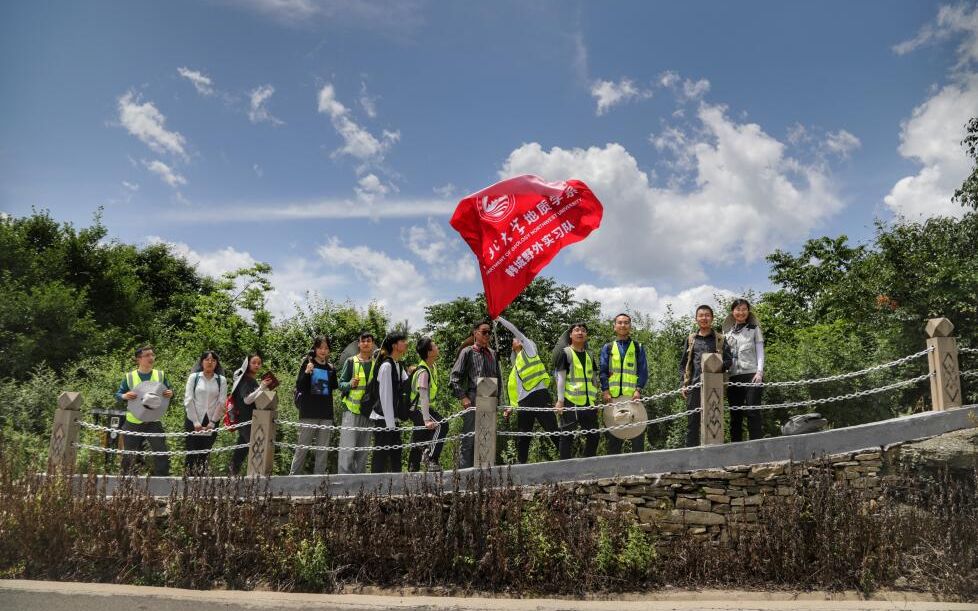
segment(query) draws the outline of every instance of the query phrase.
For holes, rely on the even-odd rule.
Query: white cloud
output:
[[[825,147],[831,152],[843,158],[848,157],[851,152],[861,146],[861,141],[854,135],[843,129],[827,134],[825,142]]]
[[[238,251],[232,247],[228,247],[208,252],[200,252],[192,248],[186,243],[169,241],[157,236],[146,236],[146,242],[150,244],[162,243],[168,245],[171,251],[176,255],[183,258],[197,269],[198,273],[214,278],[219,278],[225,273],[255,265],[257,261],[247,252]]]
[[[531,173],[552,181],[576,177],[589,185],[605,206],[602,226],[586,240],[569,248],[571,257],[603,276],[632,282],[666,278],[681,279],[687,284],[704,280],[704,263],[737,265],[756,261],[781,244],[806,237],[811,229],[840,209],[842,205],[832,189],[827,171],[822,164],[806,165],[786,155],[785,146],[752,123],[739,124],[727,118],[724,107],[701,104],[697,114],[701,132],[677,147],[692,158],[691,189],[653,187],[633,156],[620,144],[611,143],[602,148],[545,150],[537,143],[524,144],[510,154],[499,174],[503,177]]]
[[[674,86],[679,83],[681,79],[678,73],[671,71],[666,71],[660,75],[659,80],[659,85],[666,88],[670,88]]]
[[[449,182],[439,187],[433,187],[433,192],[437,195],[443,198],[447,199],[451,199],[455,194],[457,190],[456,186],[452,183]]]
[[[137,183],[131,183],[127,181],[122,181],[122,185],[128,190],[132,192],[134,192],[138,191],[140,187]]]
[[[359,102],[364,111],[369,118],[376,118],[377,114],[376,105],[376,98],[369,95],[367,88],[366,82],[361,82],[361,91],[359,99]]]
[[[652,91],[639,89],[631,79],[623,78],[617,83],[612,81],[598,80],[592,84],[590,93],[597,103],[596,114],[599,116],[604,114],[612,107],[633,99],[644,99],[652,96]]]
[[[344,145],[333,154],[345,154],[365,162],[380,162],[393,144],[399,141],[400,137],[399,131],[383,130],[381,138],[377,138],[351,118],[349,109],[336,99],[335,89],[332,84],[327,84],[319,91],[318,102],[318,112],[330,115],[332,124],[344,141]]]
[[[622,312],[639,313],[650,316],[657,321],[663,319],[670,305],[675,316],[692,315],[696,307],[703,304],[710,305],[716,309],[718,305],[716,296],[735,297],[734,293],[726,289],[704,284],[684,290],[674,295],[662,295],[652,286],[625,285],[621,286],[600,287],[590,284],[583,284],[574,289],[574,299],[588,299],[600,302],[603,316],[610,317]]]
[[[274,289],[268,294],[267,307],[276,317],[287,317],[295,313],[295,308],[307,302],[310,296],[327,294],[343,284],[345,280],[341,275],[325,273],[325,265],[315,253],[309,256],[288,258],[278,267],[274,268],[269,277]],[[167,244],[173,254],[183,258],[201,274],[217,279],[226,273],[254,266],[258,261],[248,252],[226,247],[210,251],[199,251],[182,242],[169,241],[157,236],[146,236],[145,241],[149,244]]]
[[[448,216],[454,211],[456,203],[438,199],[389,199],[376,201],[367,205],[356,199],[326,199],[317,201],[301,202],[259,202],[250,204],[232,202],[224,206],[213,206],[185,214],[175,210],[169,218],[176,221],[191,221],[200,220],[230,222],[248,222],[259,220],[360,219],[413,218],[431,216]]]
[[[372,299],[391,313],[393,320],[407,320],[414,326],[420,326],[424,320],[424,307],[431,303],[431,293],[424,276],[410,261],[392,257],[383,252],[376,251],[366,246],[348,246],[341,244],[338,238],[333,237],[327,240],[326,244],[317,250],[327,266],[346,271],[351,269],[360,281],[369,288]]]
[[[334,297],[348,279],[342,274],[325,272],[326,264],[314,253],[307,257],[290,257],[273,269],[270,280],[274,288],[268,295],[267,308],[278,317],[288,317],[294,314],[297,308],[307,303],[313,297]]]
[[[680,102],[685,102],[696,101],[702,98],[710,89],[710,82],[706,79],[692,80],[687,78],[683,78],[680,74],[674,71],[666,71],[659,76],[658,85],[663,88],[673,90]]]
[[[378,200],[383,199],[392,189],[392,187],[383,183],[376,175],[371,173],[360,178],[357,186],[355,190],[359,199],[367,203],[373,203]]]
[[[370,2],[352,2],[344,0],[225,0],[229,6],[246,8],[270,17],[285,25],[300,27],[307,27],[314,23],[326,22],[330,25],[342,24],[382,29],[396,35],[414,31],[424,24],[423,9],[424,3],[418,0],[377,0]]]
[[[924,26],[915,38],[896,45],[893,49],[898,54],[908,53],[924,45],[960,36],[961,42],[957,49],[958,61],[951,73],[950,82],[913,110],[910,118],[901,123],[899,154],[922,165],[917,174],[900,179],[884,199],[885,204],[898,216],[911,220],[940,216],[961,217],[967,210],[950,200],[953,194],[971,172],[972,164],[960,142],[966,136],[965,123],[976,114],[978,107],[978,77],[973,68],[978,61],[978,7],[968,8],[963,4],[952,6],[942,6],[934,23]]]
[[[402,228],[401,237],[405,245],[412,253],[429,266],[431,275],[435,278],[449,280],[455,282],[466,282],[475,280],[478,272],[474,257],[465,252],[461,246],[462,242],[454,236],[451,240],[442,225],[429,218],[424,226],[418,225]]]
[[[957,50],[959,60],[958,67],[962,66],[970,62],[978,62],[978,7],[973,7],[969,12],[966,4],[942,6],[939,10],[935,22],[924,26],[914,38],[900,43],[893,47],[893,51],[899,55],[907,54],[927,44],[946,40],[955,35],[965,34]]]
[[[695,81],[688,79],[683,80],[682,95],[686,100],[697,100],[703,97],[710,89],[710,83],[707,79],[702,79]]]
[[[178,70],[179,75],[192,83],[199,94],[206,96],[210,96],[215,93],[211,78],[201,72],[184,67],[180,67]]]
[[[266,107],[266,103],[276,90],[272,85],[268,84],[257,87],[249,93],[250,99],[249,120],[253,123],[267,122],[276,125],[283,125],[284,122],[272,115]]]
[[[884,199],[887,206],[896,214],[912,220],[937,216],[962,216],[966,210],[950,200],[953,193],[970,173],[972,164],[960,142],[965,137],[965,123],[974,116],[978,107],[978,75],[972,74],[946,86],[913,110],[911,118],[902,123],[899,152],[904,157],[918,162],[923,166],[917,174],[900,179]]]
[[[185,151],[186,140],[179,132],[169,131],[165,128],[165,117],[151,102],[141,103],[137,96],[130,90],[118,99],[119,122],[131,134],[158,153],[170,153],[186,159],[187,155]]]
[[[255,163],[252,168],[254,173],[257,177],[262,178],[264,173],[263,169],[259,164]]]
[[[147,169],[157,175],[167,184],[174,189],[187,184],[186,179],[171,168],[171,167],[159,160],[147,161],[143,159],[142,163]]]

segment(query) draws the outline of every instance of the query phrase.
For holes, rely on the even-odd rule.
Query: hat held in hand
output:
[[[166,390],[165,385],[159,382],[143,381],[131,390],[138,396],[128,401],[127,408],[138,420],[145,422],[155,422],[161,420],[171,400],[163,395]]]
[[[626,402],[612,403],[604,406],[604,427],[622,427],[620,428],[612,428],[609,432],[614,436],[620,439],[630,439],[640,436],[645,430],[646,426],[644,422],[648,419],[645,405],[635,400]]]

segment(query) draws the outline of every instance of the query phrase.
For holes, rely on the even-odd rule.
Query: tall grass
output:
[[[875,589],[899,584],[931,591],[946,599],[978,599],[978,506],[972,484],[949,479],[922,487],[905,478],[888,485],[881,498],[871,502],[827,473],[798,481],[799,495],[764,504],[755,527],[736,531],[726,542],[700,542],[691,537],[659,538],[637,523],[630,505],[609,509],[591,504],[571,486],[548,486],[531,491],[478,475],[465,479],[446,473],[447,483],[424,484],[399,496],[386,491],[362,491],[353,498],[334,498],[324,486],[312,499],[274,499],[260,481],[215,479],[188,480],[183,490],[162,501],[149,497],[135,479],[109,497],[92,474],[75,480],[74,494],[68,478],[38,476],[17,468],[11,455],[4,450],[0,475],[0,577],[159,585],[202,589],[223,588],[326,592],[357,585],[429,587],[527,595],[647,590],[669,585],[688,587]]]

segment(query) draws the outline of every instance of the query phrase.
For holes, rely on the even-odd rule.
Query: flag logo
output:
[[[515,198],[509,195],[503,195],[491,198],[488,194],[476,199],[480,216],[485,219],[491,222],[498,222],[504,220],[515,207]]]

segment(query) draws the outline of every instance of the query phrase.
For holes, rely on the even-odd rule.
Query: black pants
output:
[[[234,450],[232,455],[231,472],[232,475],[238,475],[241,471],[241,467],[247,458],[250,447],[242,447]],[[237,445],[250,443],[251,424],[238,429]]]
[[[204,475],[207,469],[209,454],[203,453],[199,454],[187,454],[185,462],[185,475]],[[190,435],[185,438],[187,451],[202,450],[208,450],[212,448],[216,440],[217,434],[212,433],[208,435]],[[185,418],[185,431],[190,432],[194,431],[194,426],[189,418]],[[202,425],[206,427],[209,423],[209,419],[205,416],[202,421]]]
[[[436,430],[416,430],[412,432],[411,443],[420,443],[430,441],[438,436],[430,455],[430,460],[436,463],[439,461],[444,444],[444,440],[448,433],[448,422],[437,426]],[[431,444],[426,446],[415,446],[410,449],[408,463],[408,470],[413,472],[420,470],[422,454],[426,448],[432,448]],[[424,418],[420,409],[410,411],[411,419],[414,426],[424,426]],[[435,410],[430,409],[430,415],[436,422],[443,419]]]
[[[123,434],[123,449],[131,451],[141,451],[147,444],[151,451],[164,452],[168,450],[165,438],[161,437],[148,437],[128,435]],[[123,429],[129,431],[159,433],[164,433],[162,422],[153,422],[133,423],[126,420]],[[153,476],[168,476],[170,472],[170,463],[169,456],[163,455],[152,456],[154,465]],[[124,474],[134,474],[137,460],[143,458],[136,455],[124,454],[121,461],[121,469]]]
[[[561,431],[568,431],[580,428],[584,430],[598,428],[597,408],[593,407],[589,409],[578,411],[564,411],[561,417],[562,419]],[[600,433],[586,433],[583,455],[585,457],[595,457],[600,438]],[[559,444],[561,460],[572,458],[575,435],[567,435],[561,437]]]
[[[628,442],[630,445],[630,452],[643,452],[645,449],[644,445],[645,430],[643,433],[635,437],[628,440],[621,439],[615,436],[610,433],[606,433],[607,445],[607,452],[609,455],[622,453],[624,443]]]
[[[373,453],[371,473],[394,473],[402,471],[402,448],[386,449],[387,450],[375,449]],[[402,445],[401,432],[399,429],[388,430],[384,428],[378,428],[374,433],[374,444],[375,448],[388,445]]]
[[[516,409],[517,430],[521,432],[532,432],[535,422],[538,422],[543,430],[549,433],[557,432],[558,427],[555,413],[551,411],[533,411]],[[517,403],[519,407],[546,407],[551,404],[549,390],[542,388],[531,393]],[[532,438],[528,436],[516,437],[517,459],[520,464],[528,463],[530,445]],[[546,436],[547,440],[552,447],[555,453],[559,453],[559,445],[556,440],[555,436]]]
[[[730,413],[731,441],[736,442],[743,441],[743,422],[746,416],[749,439],[754,440],[762,437],[762,419],[759,410],[737,410],[731,409]],[[727,393],[730,406],[760,406],[763,387],[749,387],[727,386]],[[754,376],[753,372],[739,375],[730,376],[729,381],[741,383],[751,382]]]
[[[461,440],[460,445],[459,469],[470,468],[474,466],[474,435],[469,435]],[[466,413],[462,415],[463,427],[463,433],[472,433],[475,429],[475,410]]]

